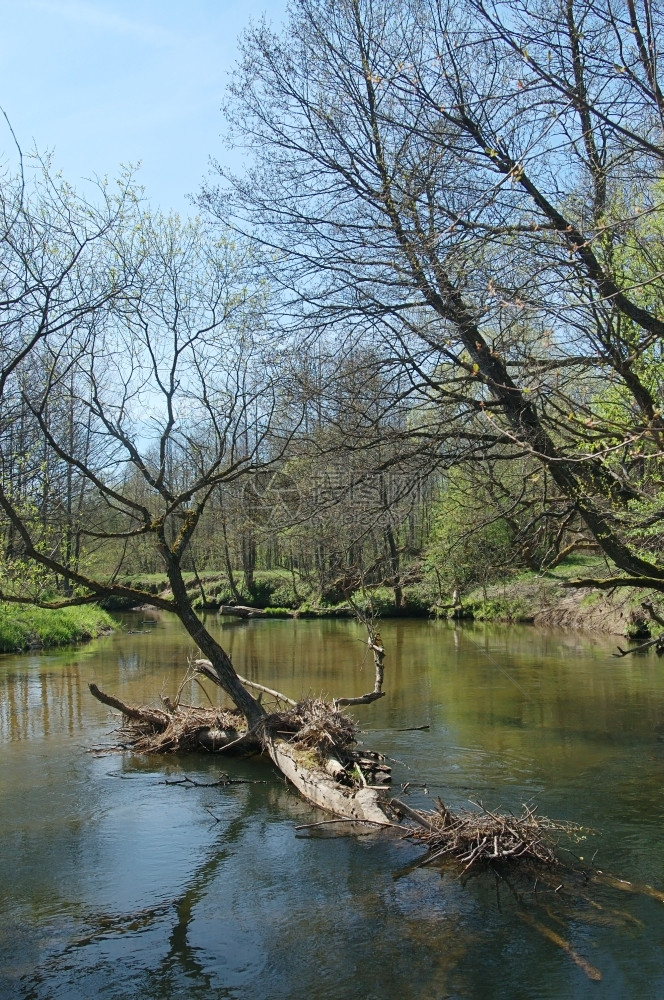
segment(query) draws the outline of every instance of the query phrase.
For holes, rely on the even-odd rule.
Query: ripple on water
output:
[[[241,997],[245,1000],[341,1000],[358,994],[367,1000],[423,1000],[454,996],[467,1000],[587,1000],[664,996],[660,901],[603,887],[598,898],[602,912],[572,893],[563,906],[552,888],[484,872],[460,879],[458,870],[410,869],[420,849],[380,837],[297,837],[294,827],[321,817],[287,790],[269,766],[243,760],[94,758],[83,748],[107,740],[116,723],[86,692],[89,679],[129,701],[144,702],[177,689],[191,644],[166,616],[150,636],[117,635],[91,652],[5,659],[0,666],[0,738],[3,744],[0,892],[0,997],[4,1000],[72,1000],[95,995],[113,1000]],[[536,800],[541,812],[599,828],[577,852],[596,851],[622,878],[664,884],[661,789],[663,773],[664,677],[647,659],[628,664],[610,659],[611,645],[565,644],[533,629],[473,630],[474,645],[442,624],[385,621],[382,631],[388,650],[387,697],[357,713],[375,731],[362,739],[392,757],[396,789],[410,782],[409,802],[426,805],[438,794],[455,807],[473,798],[518,811],[522,801]],[[308,690],[360,695],[367,681],[356,656],[358,631],[351,622],[266,623],[228,632],[235,662],[264,665],[263,682],[296,695]],[[591,983],[566,952],[518,917],[522,906],[605,972],[602,983]],[[211,789],[164,783],[189,773],[203,782],[222,770],[268,782]],[[429,730],[397,732],[428,723]]]

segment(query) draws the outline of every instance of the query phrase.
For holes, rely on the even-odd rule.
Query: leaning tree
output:
[[[229,243],[200,222],[149,216],[128,183],[116,194],[103,189],[101,207],[84,201],[45,172],[36,179],[5,185],[0,248],[3,257],[2,352],[0,427],[0,498],[4,537],[0,599],[56,607],[112,596],[136,603],[146,602],[175,613],[214,669],[218,682],[252,724],[265,713],[239,680],[229,658],[196,613],[184,578],[191,542],[210,502],[228,486],[277,464],[297,423],[294,405],[280,406],[278,377],[284,373],[285,345],[263,322],[265,290],[247,284],[245,262]],[[156,552],[169,580],[170,596],[153,596],[126,582],[126,571],[138,548]]]
[[[636,512],[657,493],[663,432],[657,366],[663,332],[658,221],[661,213],[661,97],[656,56],[662,30],[661,15],[649,5],[586,2],[502,4],[347,0],[301,0],[281,36],[261,24],[249,31],[227,109],[235,140],[253,151],[253,166],[239,177],[222,171],[201,197],[201,205],[264,247],[265,265],[293,321],[328,333],[337,329],[380,352],[383,371],[391,365],[407,371],[412,387],[411,436],[441,429],[430,450],[436,460],[469,437],[477,455],[530,457],[545,466],[566,514],[576,514],[624,575],[614,582],[664,589],[664,569],[631,534]]]
[[[355,725],[337,711],[340,704],[368,703],[382,696],[384,651],[369,619],[365,617],[377,675],[373,692],[332,705],[308,698],[299,703],[270,690],[289,710],[269,713],[247,688],[265,688],[238,675],[229,656],[196,612],[184,578],[196,533],[221,496],[245,484],[248,499],[272,469],[278,470],[301,423],[302,400],[289,389],[296,348],[289,332],[265,325],[267,285],[251,281],[255,263],[202,221],[149,215],[129,184],[95,208],[46,174],[28,185],[19,177],[0,239],[6,276],[0,310],[4,330],[0,411],[1,601],[59,608],[111,597],[174,612],[202,654],[195,669],[222,688],[236,707],[230,716],[217,706],[201,726],[195,711],[163,699],[163,710],[135,709],[90,685],[92,694],[155,732],[193,730],[194,746],[217,750],[240,744],[267,750],[279,769],[311,800],[342,815],[386,823],[386,813],[366,778],[354,782],[344,765],[356,766]],[[125,572],[148,547],[160,557],[171,591],[156,596],[132,584]],[[321,767],[311,768],[311,749],[320,751]],[[330,748],[344,754],[344,763],[330,757]],[[296,742],[290,746],[281,739],[284,729]],[[305,739],[307,767],[300,761]]]

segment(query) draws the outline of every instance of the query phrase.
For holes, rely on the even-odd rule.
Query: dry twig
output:
[[[439,798],[437,809],[429,811],[416,810],[397,799],[392,799],[390,805],[397,814],[406,816],[419,826],[413,833],[413,838],[426,844],[430,852],[421,864],[426,864],[445,856],[453,857],[463,865],[465,870],[480,861],[505,861],[523,857],[537,860],[541,863],[552,864],[556,862],[555,847],[552,835],[556,832],[572,833],[579,830],[577,826],[537,816],[534,808],[524,805],[522,816],[505,816],[487,809],[480,803],[474,803],[478,811],[468,809],[454,814]]]

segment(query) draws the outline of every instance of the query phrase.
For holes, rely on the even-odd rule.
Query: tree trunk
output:
[[[286,741],[267,739],[267,751],[270,757],[279,770],[295,787],[306,800],[338,817],[354,820],[368,821],[380,825],[393,825],[385,810],[387,804],[381,800],[378,790],[366,787],[355,789],[344,787],[322,768],[311,768],[298,762],[296,753]]]
[[[193,609],[180,569],[177,557],[166,546],[162,549],[167,565],[167,572],[179,618],[189,634],[211,664],[221,687],[229,696],[237,708],[245,715],[249,727],[256,725],[265,715],[264,709],[247,691],[241,683],[228,654],[207,630]]]
[[[221,523],[224,543],[223,547],[225,566],[230,588],[234,598],[237,603],[241,603],[242,599],[235,580],[230,553],[227,534],[227,529],[225,517],[222,512]]]

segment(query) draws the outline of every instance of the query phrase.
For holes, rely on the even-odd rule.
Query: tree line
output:
[[[200,217],[188,221],[149,212],[128,175],[82,196],[37,158],[5,171],[0,189],[0,507],[3,517],[2,600],[61,604],[108,597],[142,600],[148,596],[129,576],[162,570],[173,596],[149,599],[177,613],[239,707],[251,717],[259,710],[196,613],[184,575],[214,566],[251,583],[257,568],[279,566],[311,579],[332,599],[366,580],[387,582],[400,604],[410,565],[428,558],[449,586],[474,564],[548,566],[577,547],[599,547],[616,571],[598,586],[636,585],[663,591],[662,538],[662,193],[664,101],[659,74],[662,15],[648,0],[485,3],[478,0],[299,0],[281,32],[260,24],[248,30],[224,111],[230,138],[246,151],[247,165],[237,177],[220,167],[199,196]]]

